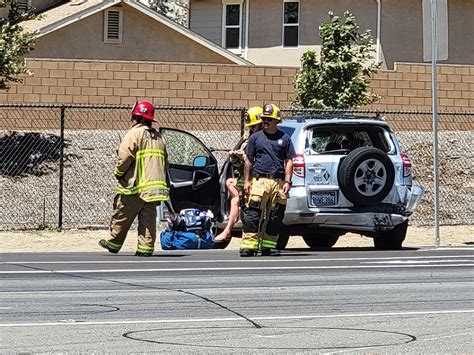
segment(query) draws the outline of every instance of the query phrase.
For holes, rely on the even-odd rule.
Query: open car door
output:
[[[220,196],[219,173],[217,161],[211,152],[198,138],[187,132],[175,129],[167,128],[160,128],[159,130],[166,144],[169,166],[168,174],[170,182],[170,206],[176,214],[182,209],[193,208],[197,208],[203,210],[211,210],[216,218],[219,216],[220,206]]]

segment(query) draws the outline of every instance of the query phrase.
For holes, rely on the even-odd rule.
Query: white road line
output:
[[[87,273],[91,274],[100,273],[121,273],[168,272],[197,271],[252,271],[275,270],[301,270],[324,269],[369,269],[392,268],[424,268],[429,267],[431,268],[440,267],[444,268],[449,267],[473,267],[472,263],[467,264],[457,264],[435,265],[406,265],[402,264],[398,265],[367,265],[345,266],[306,266],[270,267],[266,266],[257,268],[253,267],[237,267],[193,268],[188,268],[138,269],[112,269],[90,270],[76,270],[72,269],[60,270],[39,270],[5,271],[0,271],[0,274],[35,274],[66,273],[74,274]]]
[[[103,292],[109,292],[114,295],[118,289],[112,289],[96,288],[98,289],[89,288],[86,290],[69,289],[53,290],[17,291],[0,291],[0,296],[13,295],[24,295],[57,294],[61,295],[66,294],[94,294],[98,292],[106,293]],[[282,286],[264,286],[256,287],[253,286],[249,287],[218,287],[218,291],[237,291],[252,290],[256,292],[267,291],[277,291],[281,290]],[[336,284],[327,284],[325,285],[311,285],[297,286],[298,289],[317,288],[318,290],[323,289],[333,289]],[[215,290],[215,288],[210,287],[204,288],[186,288],[187,291],[193,292],[197,292],[209,290]],[[149,289],[154,292],[158,291],[171,292],[175,290],[169,285],[162,288]],[[455,283],[458,287],[463,286],[471,286],[473,281],[456,281]],[[408,283],[392,282],[388,284],[393,287],[406,287]],[[120,293],[137,293],[137,288],[128,289],[120,288]],[[343,287],[348,288],[355,287],[360,288],[362,284],[358,283],[356,284],[344,284]],[[342,286],[339,283],[338,286]]]
[[[361,262],[361,264],[423,264],[442,263],[459,263],[461,262],[474,263],[474,260],[467,260],[457,259],[455,260],[397,260],[377,261],[373,261]]]
[[[210,322],[246,321],[246,319],[239,317],[230,317],[228,318],[190,318],[176,319],[142,320],[95,321],[82,321],[66,320],[62,322],[23,323],[8,323],[0,324],[1,328],[12,327],[54,326],[108,325],[139,324],[183,323]],[[443,314],[461,314],[474,313],[474,310],[448,310],[444,311],[424,311],[402,312],[370,313],[337,314],[319,315],[313,315],[275,316],[271,317],[267,316],[262,316],[250,317],[249,319],[257,321],[266,320],[284,320],[307,319],[336,318],[372,317],[405,316]]]
[[[473,247],[465,246],[467,247],[442,247],[430,249],[420,249],[417,251],[421,252],[434,251],[443,250],[441,251],[447,250],[451,251],[456,250],[473,250]]]
[[[68,260],[70,261],[30,261],[26,260],[22,261],[18,261],[0,262],[0,264],[82,264],[128,264],[135,263],[139,264],[154,263],[177,263],[181,264],[186,263],[220,263],[224,262],[231,263],[248,263],[255,262],[262,263],[285,262],[298,262],[317,261],[321,262],[334,261],[351,261],[374,260],[389,260],[412,259],[437,259],[460,258],[474,258],[474,255],[441,255],[439,256],[434,256],[390,257],[378,257],[356,258],[307,258],[303,259],[299,258],[295,259],[278,258],[268,259],[263,259],[259,258],[253,259],[245,259],[227,260],[223,259],[201,260],[121,260],[91,261],[84,260],[80,261]]]

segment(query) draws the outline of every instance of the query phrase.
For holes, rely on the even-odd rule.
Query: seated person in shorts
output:
[[[245,155],[244,154],[244,150],[250,135],[262,129],[262,122],[259,116],[264,112],[261,107],[256,106],[247,110],[244,116],[245,127],[248,127],[249,131],[244,134],[245,139],[239,150],[230,150],[230,160],[232,164],[239,173],[239,178],[230,178],[226,180],[226,184],[230,197],[230,211],[227,225],[223,231],[213,239],[215,243],[220,243],[229,241],[231,238],[231,232],[235,224],[239,220],[240,210],[240,196],[242,192],[243,184],[243,171]]]

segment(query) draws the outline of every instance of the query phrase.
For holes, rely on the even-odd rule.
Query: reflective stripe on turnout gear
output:
[[[258,250],[258,241],[256,240],[242,240],[240,245],[240,249]]]
[[[137,251],[149,254],[152,254],[154,252],[154,248],[150,246],[139,244],[137,246]]]
[[[125,174],[123,173],[125,172],[121,172],[118,168],[115,168],[114,171],[114,175],[118,177],[120,177]]]
[[[145,202],[157,202],[169,200],[169,185],[167,181],[166,166],[167,168],[167,156],[166,147],[160,135],[154,128],[141,124],[137,124],[129,130],[120,145],[118,153],[117,163],[114,172],[115,176],[119,179],[119,184],[116,188],[117,194],[126,196],[137,195]]]
[[[110,241],[107,241],[107,245],[109,249],[116,251],[119,251],[121,249],[122,245],[114,243]]]
[[[284,209],[287,202],[287,195],[281,190],[285,182],[280,179],[258,178],[253,178],[249,197],[243,209],[243,230],[240,249],[244,249],[247,243],[252,243],[261,244],[261,248],[268,249],[276,248],[278,237],[281,227]]]
[[[117,189],[118,193],[122,195],[135,195],[144,191],[157,190],[155,194],[142,198],[147,202],[165,201],[168,200],[169,192],[168,184],[163,180],[156,180],[146,181],[145,170],[145,158],[152,157],[158,157],[162,158],[162,163],[164,166],[165,153],[163,149],[155,148],[151,148],[147,149],[138,150],[136,156],[137,172],[137,178],[138,184],[132,187],[126,187],[118,186]]]
[[[262,239],[261,246],[261,248],[265,248],[272,249],[276,248],[277,242],[274,240]]]
[[[137,194],[143,191],[146,191],[154,189],[162,189],[166,191],[167,193],[169,190],[168,186],[166,182],[167,181],[157,180],[153,180],[155,181],[150,181],[128,188],[127,188],[120,186],[116,187],[116,190],[117,188],[119,194],[126,195],[132,195]],[[165,195],[166,199],[168,194]]]

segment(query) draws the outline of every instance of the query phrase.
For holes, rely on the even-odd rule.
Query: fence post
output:
[[[61,105],[60,122],[60,155],[59,178],[59,198],[58,225],[58,229],[62,229],[63,223],[63,201],[64,179],[64,141],[65,119],[65,105]]]
[[[241,108],[241,113],[240,128],[240,132],[242,138],[244,134],[244,116],[246,112],[246,108]]]

